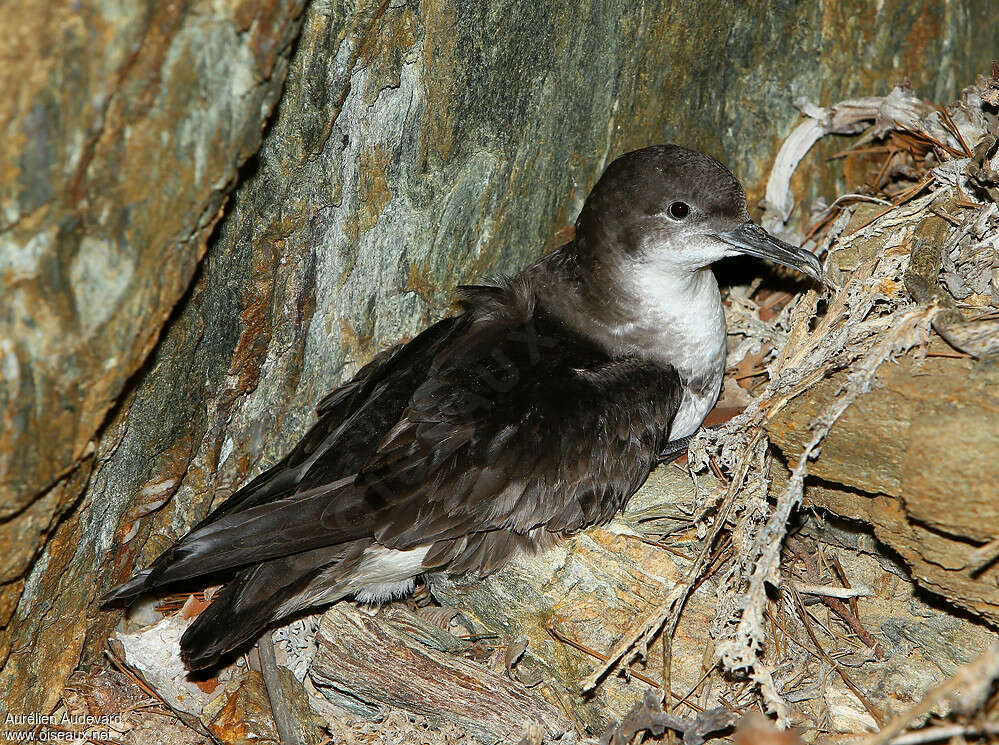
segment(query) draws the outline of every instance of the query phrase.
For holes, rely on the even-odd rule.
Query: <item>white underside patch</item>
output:
[[[695,433],[717,401],[720,391],[723,377],[719,375],[713,388],[706,393],[698,395],[691,392],[689,388],[685,391],[670,431],[670,439],[674,441]]]
[[[363,553],[357,571],[345,582],[338,565],[330,566],[314,580],[310,590],[291,598],[278,609],[276,617],[288,615],[310,607],[327,605],[352,595],[364,603],[378,604],[404,596],[411,592],[415,584],[414,579],[423,573],[422,560],[431,546],[424,546],[409,550],[396,550],[375,545],[367,548]]]
[[[366,603],[382,603],[407,595],[413,590],[416,577],[423,572],[422,561],[431,546],[425,546],[407,550],[397,550],[373,545],[365,550],[359,568],[350,581],[350,586],[357,600]]]
[[[408,596],[413,590],[415,586],[415,577],[397,582],[386,582],[367,585],[353,593],[356,600],[365,604],[377,605]]]
[[[644,314],[637,330],[653,352],[649,355],[673,366],[686,386],[670,432],[670,439],[675,440],[694,433],[715,404],[721,389],[725,366],[726,350],[726,331],[725,318],[717,283],[709,267],[696,272],[673,272],[654,266],[638,274],[634,280],[638,296],[645,302]],[[634,333],[636,329],[622,329],[622,334]],[[698,391],[689,386],[694,382]]]

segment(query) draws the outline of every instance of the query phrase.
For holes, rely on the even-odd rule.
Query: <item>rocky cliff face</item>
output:
[[[948,101],[999,46],[999,27],[985,0],[961,4],[885,2],[878,12],[863,3],[703,3],[685,8],[659,2],[587,2],[557,5],[378,0],[297,2],[152,3],[127,8],[95,2],[13,7],[4,12],[0,89],[13,92],[0,107],[0,287],[0,541],[0,699],[13,711],[51,708],[69,671],[97,655],[115,616],[94,608],[94,597],[156,554],[220,499],[279,457],[309,423],[315,401],[375,353],[447,311],[449,288],[493,271],[511,271],[556,243],[606,161],[629,148],[670,140],[704,149],[731,164],[758,197],[772,152],[797,115],[791,103],[801,94],[822,101],[881,90],[907,76],[924,95]]]
[[[2,11],[0,146],[0,508],[0,624],[3,700],[12,707],[23,699],[29,711],[55,700],[61,680],[77,661],[85,627],[82,598],[92,592],[104,550],[95,553],[70,527],[86,516],[105,521],[107,489],[85,497],[85,487],[94,473],[96,449],[130,381],[147,361],[179,299],[188,291],[242,163],[260,148],[263,126],[280,97],[292,46],[298,34],[304,3],[296,2],[80,3],[8,3]],[[47,565],[58,574],[72,566],[66,600],[55,600],[51,586],[38,588],[28,576]]]

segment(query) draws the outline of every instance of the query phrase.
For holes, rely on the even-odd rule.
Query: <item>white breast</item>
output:
[[[671,365],[679,372],[684,388],[684,394],[670,433],[670,439],[677,439],[694,433],[715,404],[721,389],[726,357],[726,324],[720,294],[713,272],[708,267],[696,272],[668,273],[649,268],[634,277],[634,290],[642,300],[642,320],[620,330],[621,335],[640,335],[646,339],[643,354]],[[651,345],[647,342],[650,334],[656,341]]]

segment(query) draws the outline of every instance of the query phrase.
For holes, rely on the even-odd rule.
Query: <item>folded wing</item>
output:
[[[409,344],[384,356],[320,405],[320,421],[287,458],[236,494],[134,580],[113,591],[108,599],[127,597],[150,588],[291,555],[364,540],[389,548],[430,547],[423,565],[490,571],[515,550],[538,542],[545,535],[571,533],[611,518],[646,479],[667,439],[680,400],[680,382],[675,370],[635,358],[615,359],[532,306],[515,315],[473,311],[436,325]]]

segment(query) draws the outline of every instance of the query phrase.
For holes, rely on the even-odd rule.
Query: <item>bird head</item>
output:
[[[821,264],[812,253],[776,238],[751,221],[747,210],[744,190],[732,173],[719,162],[700,153],[673,144],[645,148],[620,156],[609,165],[587,198],[576,224],[577,237],[592,247],[624,254],[637,265],[672,274],[695,272],[722,258],[745,254],[782,264],[816,279],[822,278]]]

